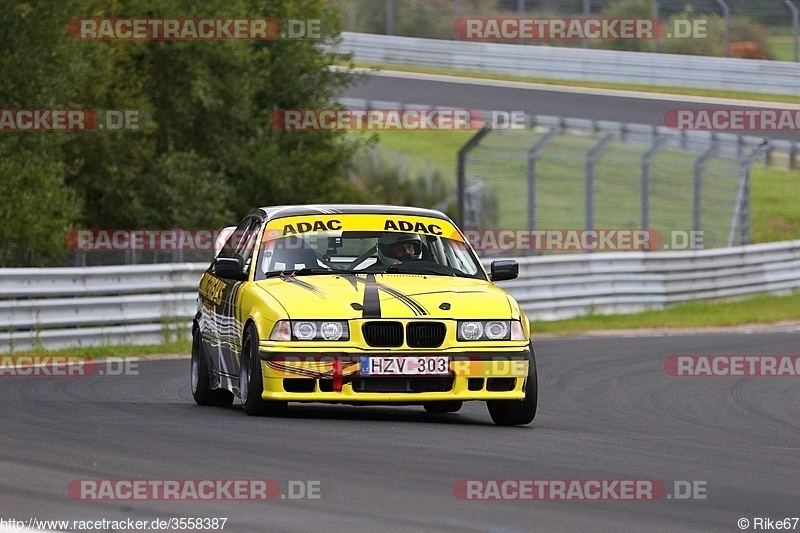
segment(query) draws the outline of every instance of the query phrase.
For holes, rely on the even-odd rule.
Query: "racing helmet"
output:
[[[378,240],[377,249],[379,258],[383,263],[388,264],[422,258],[422,241],[419,235],[402,233],[386,233]],[[392,248],[398,244],[412,244],[414,253],[410,254],[405,253],[400,255],[393,253]]]

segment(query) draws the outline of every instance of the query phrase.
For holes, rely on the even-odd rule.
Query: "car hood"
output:
[[[444,276],[401,274],[370,274],[366,275],[318,275],[289,278],[272,278],[256,282],[257,286],[279,301],[291,318],[319,319],[404,318],[465,318],[486,319],[519,318],[518,306],[508,294],[491,283],[482,280]]]

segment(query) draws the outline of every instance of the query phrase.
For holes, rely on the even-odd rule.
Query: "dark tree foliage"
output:
[[[57,264],[64,251],[64,233],[70,228],[215,228],[232,223],[255,206],[287,203],[359,201],[362,194],[345,180],[349,160],[360,144],[342,132],[277,132],[269,121],[275,109],[329,107],[351,78],[347,73],[329,70],[341,24],[337,14],[327,9],[324,0],[215,0],[175,3],[158,0],[19,0],[0,4],[0,109],[67,109],[132,110],[140,113],[140,131],[46,132],[0,132],[0,266]],[[70,39],[66,30],[70,19],[87,18],[234,18],[319,19],[323,38],[294,40],[104,41]]]

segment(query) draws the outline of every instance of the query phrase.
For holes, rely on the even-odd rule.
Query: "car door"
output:
[[[238,294],[241,286],[249,277],[258,236],[262,223],[258,217],[246,217],[230,236],[218,257],[236,259],[241,266],[241,275],[239,279],[227,279],[218,276],[212,267],[207,271],[201,284],[201,295],[202,303],[209,312],[203,337],[209,340],[208,353],[212,355],[214,370],[227,389],[238,383],[239,366],[238,358],[241,347],[243,328],[240,312]]]

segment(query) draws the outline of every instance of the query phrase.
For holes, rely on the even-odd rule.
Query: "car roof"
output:
[[[253,210],[249,215],[255,215],[268,220],[292,216],[331,214],[375,214],[409,216],[423,216],[445,220],[452,223],[451,219],[439,210],[414,207],[367,204],[309,204],[307,205],[296,205],[266,206]]]

